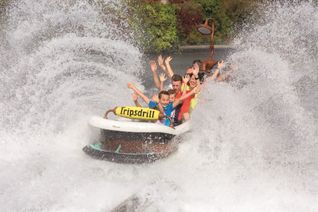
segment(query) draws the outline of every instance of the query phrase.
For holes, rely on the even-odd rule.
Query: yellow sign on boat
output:
[[[160,111],[154,109],[139,107],[128,106],[125,106],[121,107],[116,107],[114,113],[118,116],[119,116],[132,119],[139,119],[144,120],[155,121],[159,119]]]

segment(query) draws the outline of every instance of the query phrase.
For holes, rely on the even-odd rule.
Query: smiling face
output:
[[[162,106],[166,106],[171,102],[169,101],[170,99],[169,95],[165,94],[162,94],[160,97],[159,101]]]
[[[172,81],[172,88],[177,92],[181,90],[181,83],[182,85],[181,81]]]
[[[174,91],[175,89],[175,93],[177,93],[181,92],[181,90],[182,80],[183,80],[181,75],[175,74],[174,74],[171,79],[172,87]]]
[[[175,101],[175,94],[170,94],[169,97],[169,101],[170,103]]]
[[[189,82],[189,85],[191,89],[195,88],[197,85],[197,80],[196,80],[194,75],[192,75]]]

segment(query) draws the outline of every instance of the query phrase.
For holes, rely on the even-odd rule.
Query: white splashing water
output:
[[[139,80],[135,77],[141,69],[141,55],[120,32],[127,27],[120,22],[113,25],[111,14],[106,16],[101,13],[100,3],[114,6],[114,2],[108,1],[41,1],[22,0],[12,4],[8,13],[8,20],[2,32],[1,44],[0,115],[0,204],[1,211],[108,211],[135,192],[144,202],[139,211],[289,211],[317,211],[318,189],[318,130],[317,126],[318,116],[317,68],[318,48],[318,8],[311,3],[272,5],[264,8],[262,23],[250,24],[236,39],[237,50],[227,60],[238,67],[234,74],[234,81],[229,84],[210,83],[203,92],[200,104],[193,115],[194,130],[185,135],[177,153],[168,158],[149,165],[124,165],[90,159],[80,149],[89,142],[90,132],[87,126],[87,118],[92,114],[100,114],[107,108],[117,105],[130,103],[129,93],[125,87],[127,80]]]

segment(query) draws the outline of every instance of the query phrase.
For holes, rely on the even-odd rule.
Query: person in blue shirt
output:
[[[175,102],[170,102],[170,95],[168,91],[162,90],[164,91],[159,92],[158,96],[159,100],[159,103],[156,102],[152,100],[150,100],[148,104],[149,108],[157,109],[155,108],[157,108],[167,116],[167,117],[171,117],[173,109],[174,111],[175,106],[172,104]],[[170,119],[168,118],[164,119],[166,120],[161,120],[161,124],[162,123],[167,126],[170,126]]]
[[[151,100],[137,88],[136,88],[134,84],[130,83],[128,83],[128,88],[133,90],[137,95],[141,97],[148,106],[148,107],[153,108],[158,108],[162,114],[163,114],[168,117],[163,123],[167,126],[171,126],[170,120],[171,114],[175,107],[180,104],[183,100],[200,91],[200,86],[197,86],[197,88],[188,93],[181,96],[180,98],[176,99],[172,102],[169,101],[170,97],[169,92],[164,90],[159,93],[158,95],[159,101],[158,103],[152,100]]]

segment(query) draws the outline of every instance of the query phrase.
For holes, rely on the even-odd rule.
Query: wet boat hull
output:
[[[150,163],[155,161],[166,157],[178,149],[175,147],[177,146],[169,148],[170,149],[165,151],[159,152],[141,152],[127,153],[119,151],[113,151],[106,148],[104,146],[102,143],[94,143],[96,144],[91,144],[84,147],[83,150],[85,153],[96,159],[105,160],[113,162],[122,163],[128,163],[132,164],[137,163]]]
[[[95,142],[84,147],[83,151],[89,155],[97,159],[105,160],[122,163],[146,163],[155,161],[168,156],[177,150],[178,140],[176,137],[182,133],[186,132],[189,128],[187,125],[179,126],[175,129],[157,124],[151,123],[128,122],[122,121],[118,121],[96,118],[90,121],[90,125],[94,128],[99,130],[99,137]]]

